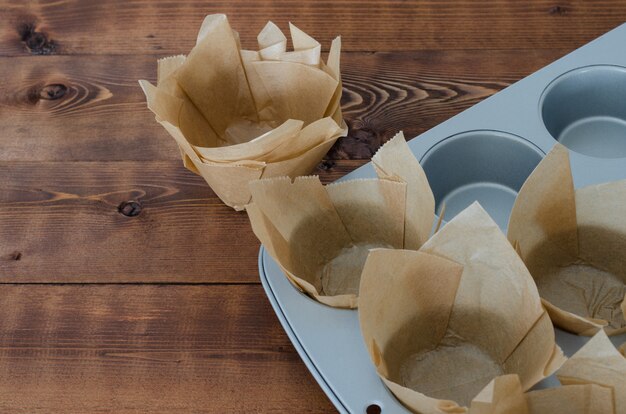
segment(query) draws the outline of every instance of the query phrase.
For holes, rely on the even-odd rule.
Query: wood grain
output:
[[[220,201],[201,178],[186,170],[179,161],[143,162],[120,162],[20,162],[0,163],[0,282],[63,282],[132,283],[144,282],[201,283],[258,283],[257,261],[259,244],[251,230],[246,214],[234,211]],[[363,161],[331,161],[322,164],[317,171],[327,183],[360,165]],[[130,217],[119,210],[128,200],[137,204]]]
[[[128,413],[170,413],[174,412],[219,413],[235,412],[244,413],[310,413],[331,412],[332,407],[304,366],[278,322],[260,286],[111,286],[91,285],[79,286],[4,285],[0,297],[0,413],[86,413],[105,412]]]
[[[178,150],[172,138],[167,137],[160,125],[154,121],[154,115],[147,110],[144,96],[137,82],[139,78],[156,79],[156,57],[130,57],[122,63],[119,57],[108,56],[78,60],[73,57],[40,57],[0,58],[0,74],[5,80],[0,87],[0,143],[3,149],[0,160],[129,160],[176,159]]]
[[[72,56],[52,56],[0,58],[0,75],[5,81],[0,84],[0,137],[0,161],[19,160],[37,161],[88,160],[179,160],[179,152],[174,143],[148,110],[137,80],[143,78],[155,80],[157,56],[123,56],[94,56],[80,60]],[[328,158],[369,159],[380,144],[402,129],[407,137],[414,137],[565,54],[567,50],[514,51],[494,50],[478,54],[472,51],[424,51],[417,53],[350,53],[342,56],[344,91],[343,99],[344,115],[350,127],[350,136],[337,144]]]
[[[531,2],[496,0],[487,2],[430,0],[398,2],[393,0],[373,1],[333,1],[305,2],[294,0],[267,2],[239,1],[190,1],[182,2],[142,0],[97,1],[63,0],[51,2],[35,1],[15,2],[4,0],[0,3],[0,36],[0,55],[11,56],[29,54],[130,54],[156,53],[171,54],[186,53],[192,46],[203,17],[212,13],[228,13],[233,28],[240,32],[244,46],[252,48],[256,43],[256,35],[270,18],[286,30],[289,20],[319,39],[326,48],[335,36],[342,35],[345,51],[378,51],[476,49],[510,48],[519,49],[569,48],[589,41],[625,21],[626,3],[618,1],[601,1],[567,0],[560,2],[541,0]]]

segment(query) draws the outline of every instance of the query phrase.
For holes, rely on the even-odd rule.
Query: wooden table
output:
[[[227,2],[122,0],[17,2],[0,0],[0,283],[0,413],[171,412],[233,412],[320,413],[334,410],[302,363],[279,324],[260,285],[257,270],[258,245],[245,215],[226,208],[200,178],[183,169],[174,143],[147,109],[137,79],[156,80],[156,58],[190,51],[204,14],[226,12],[246,47],[255,48],[255,36],[269,18],[286,29],[289,19],[321,41],[326,49],[334,35],[343,35],[344,114],[351,131],[315,170],[327,183],[363,164],[383,141],[401,129],[411,138],[626,21],[626,1],[492,1],[488,2],[396,1],[318,1]]]

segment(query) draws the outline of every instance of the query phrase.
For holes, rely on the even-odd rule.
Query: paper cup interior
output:
[[[621,158],[626,157],[626,91],[626,68],[606,65],[597,65],[578,69],[567,73],[556,79],[545,91],[541,106],[541,114],[547,129],[555,139],[573,151],[589,156],[603,158]]]
[[[565,246],[565,237],[555,236],[542,242],[526,256],[526,264],[534,278],[541,296],[552,304],[566,311],[585,318],[607,320],[609,330],[621,330],[626,328],[626,323],[621,306],[626,294],[626,257],[623,253],[626,248],[626,235],[608,228],[588,226],[578,226],[578,241],[582,254],[568,250]]]
[[[319,231],[322,222],[331,221],[321,216],[306,219],[295,228],[291,242],[290,256],[288,261],[293,264],[292,273],[303,279],[315,287],[319,294],[325,296],[348,295],[358,295],[361,272],[370,248],[400,248],[400,245],[392,245],[381,233],[370,233],[368,237],[353,241],[351,237],[337,237],[332,241],[328,238],[333,236]],[[359,208],[375,211],[366,205]],[[351,229],[346,227],[349,235]]]
[[[626,291],[626,225],[623,219],[626,209],[626,181],[618,181],[574,189],[568,150],[558,143],[549,153],[528,179],[521,190],[511,214],[508,236],[532,274],[544,303],[556,325],[566,330],[583,335],[591,335],[604,327],[610,335],[626,332],[626,323],[623,310]]]
[[[424,323],[436,312],[450,312],[450,309],[424,308],[424,313],[416,315],[414,319],[397,331],[388,344],[385,358],[390,367],[389,380],[434,398],[455,401],[461,405],[467,405],[477,393],[495,377],[507,373],[506,369],[497,356],[498,350],[492,347],[486,348],[476,344],[475,337],[460,338],[451,329],[447,330],[439,342],[435,344],[424,344],[414,338],[425,338],[438,328]],[[481,314],[478,308],[464,310],[465,316],[469,324],[481,324],[488,330],[508,323],[496,314]],[[394,353],[393,349],[399,349],[404,352]],[[462,367],[459,371],[454,367]],[[481,331],[475,333],[480,336]]]
[[[402,248],[404,243],[405,212],[407,183],[382,179],[369,179],[348,181],[323,186],[317,177],[297,177],[293,182],[287,177],[256,181],[250,185],[254,202],[247,207],[254,232],[279,263],[291,281],[311,296],[332,306],[355,307],[358,295],[361,272],[370,248]],[[337,298],[342,295],[347,297],[341,300]]]

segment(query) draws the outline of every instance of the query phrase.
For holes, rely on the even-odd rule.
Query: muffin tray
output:
[[[575,188],[626,178],[626,54],[622,52],[626,39],[626,23],[610,32],[412,140],[408,144],[425,171],[434,194],[438,216],[445,203],[444,223],[477,199],[504,231],[517,193],[528,176],[557,140],[570,149],[570,158]],[[301,357],[323,390],[341,413],[399,413],[408,412],[387,389],[377,375],[361,336],[357,311],[332,308],[311,299],[294,288],[262,247],[259,256],[260,278],[269,299],[280,321]],[[557,342],[569,357],[589,339],[555,329]],[[375,177],[375,173],[370,163],[345,176],[342,180]],[[560,384],[553,375],[540,383],[535,388],[543,388]],[[616,345],[626,341],[626,335],[611,337]]]

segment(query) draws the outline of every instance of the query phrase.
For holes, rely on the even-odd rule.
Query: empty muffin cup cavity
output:
[[[506,228],[510,212],[517,194],[523,183],[543,157],[543,153],[536,147],[524,139],[514,135],[497,131],[481,130],[462,133],[445,139],[429,150],[421,160],[422,165],[427,176],[435,197],[437,214],[441,214],[445,204],[444,220],[449,220],[477,200],[502,229]]]
[[[626,68],[607,65],[599,65],[581,68],[565,73],[550,84],[544,93],[541,102],[541,115],[545,126],[553,138],[573,151],[589,156],[601,158],[621,158],[626,157],[626,80]]]

